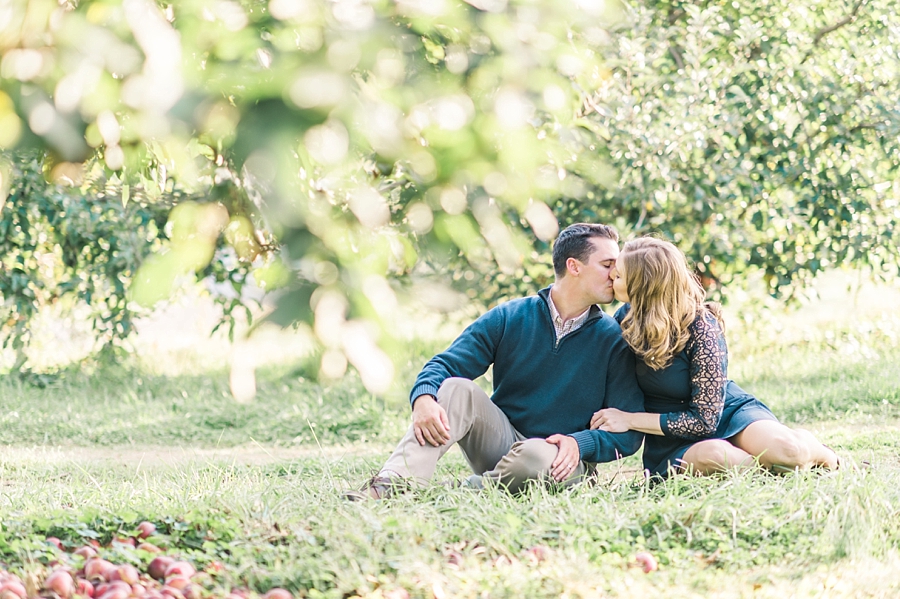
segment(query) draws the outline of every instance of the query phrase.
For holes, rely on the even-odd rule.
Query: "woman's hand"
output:
[[[631,413],[626,412],[613,408],[608,408],[596,411],[591,419],[590,426],[591,430],[600,430],[615,433],[623,433],[632,430],[630,421]]]

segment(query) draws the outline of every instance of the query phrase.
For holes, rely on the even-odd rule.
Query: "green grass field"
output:
[[[260,370],[257,399],[244,405],[231,399],[225,370],[164,376],[138,362],[81,368],[44,381],[44,388],[9,377],[0,378],[0,562],[21,576],[40,576],[58,556],[45,537],[56,536],[70,549],[96,538],[103,546],[116,536],[131,536],[142,519],[157,523],[159,545],[203,568],[216,561],[225,565],[208,586],[221,597],[234,585],[261,592],[278,585],[304,597],[638,597],[900,597],[900,353],[896,323],[882,314],[848,324],[818,321],[792,337],[743,326],[731,332],[732,378],[764,400],[787,424],[809,428],[844,457],[843,469],[833,473],[800,472],[776,477],[760,471],[702,479],[678,478],[650,487],[640,477],[638,456],[602,468],[597,482],[562,492],[538,488],[515,498],[501,491],[474,492],[435,485],[380,503],[355,504],[340,500],[340,491],[360,484],[377,469],[409,421],[404,389],[418,366],[439,344],[412,352],[396,389],[385,398],[371,397],[353,376],[327,387],[309,382],[290,364]],[[436,480],[452,480],[467,474],[461,454],[453,450],[441,464]],[[114,545],[100,550],[110,559],[144,564],[149,556]],[[646,575],[633,559],[637,552],[647,550],[659,559],[659,570]]]

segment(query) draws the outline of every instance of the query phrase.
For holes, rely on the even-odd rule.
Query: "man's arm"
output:
[[[611,407],[627,412],[644,412],[644,396],[637,383],[635,372],[635,356],[625,342],[619,337],[611,349],[605,385],[605,407]],[[577,441],[582,459],[591,462],[609,462],[634,453],[639,449],[643,441],[644,435],[636,431],[614,433],[598,430],[583,430],[570,435]]]
[[[450,427],[446,412],[437,402],[436,395],[443,381],[452,377],[460,377],[472,380],[482,375],[493,362],[496,348],[502,327],[498,310],[491,310],[465,329],[449,348],[428,361],[418,376],[410,395],[413,411],[413,426],[415,435],[420,445],[428,444],[438,446],[446,444],[450,439]]]
[[[417,403],[417,399],[424,395],[437,396],[438,390],[446,378],[457,377],[473,380],[484,374],[494,361],[495,353],[502,333],[503,323],[503,314],[495,307],[483,315],[465,329],[446,350],[436,355],[427,362],[418,375],[410,394],[411,405]]]

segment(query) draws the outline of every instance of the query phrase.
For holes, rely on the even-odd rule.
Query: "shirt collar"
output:
[[[552,319],[554,323],[558,323],[561,327],[565,323],[556,307],[552,297],[552,284],[547,294],[547,297]],[[590,312],[590,305],[584,312],[566,322],[571,322],[575,325],[579,324],[585,320],[586,320]]]

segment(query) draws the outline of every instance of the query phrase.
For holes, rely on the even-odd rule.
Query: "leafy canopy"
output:
[[[288,281],[271,318],[282,324],[307,319],[323,345],[322,373],[338,377],[351,362],[371,390],[383,390],[391,379],[390,351],[399,302],[407,295],[425,297],[425,282],[435,275],[485,304],[536,289],[553,279],[546,252],[561,223],[583,220],[613,222],[625,236],[655,231],[670,237],[687,252],[710,288],[759,269],[773,293],[791,289],[822,268],[850,261],[896,270],[898,251],[890,229],[898,214],[897,29],[887,0],[731,3],[646,0],[627,6],[616,1],[476,0],[338,0],[188,0],[171,4],[124,0],[57,4],[54,0],[13,0],[0,15],[0,147],[37,146],[51,155],[46,171],[54,179],[82,180],[85,160],[98,156],[127,204],[136,189],[152,202],[180,193],[193,203],[173,209],[164,250],[145,262],[131,284],[131,298],[149,304],[166,294],[176,274],[210,269],[223,235],[232,255],[273,286]],[[450,293],[430,293],[440,305]]]

